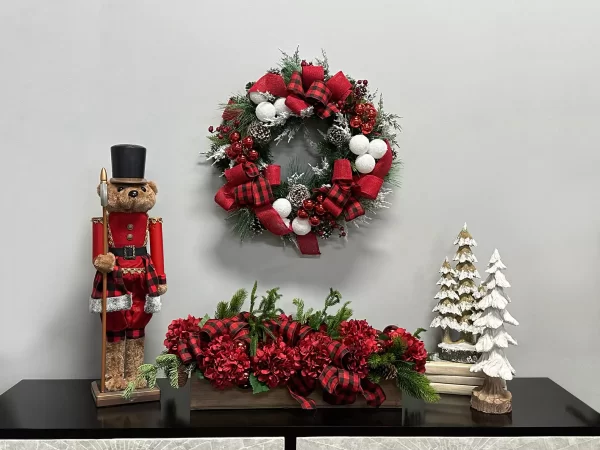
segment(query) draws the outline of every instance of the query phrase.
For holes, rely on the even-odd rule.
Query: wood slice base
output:
[[[507,389],[500,393],[488,394],[484,391],[482,387],[476,387],[471,394],[471,407],[476,410],[488,414],[506,414],[512,412],[512,395]]]
[[[279,387],[266,392],[254,395],[251,389],[234,388],[223,390],[218,390],[212,387],[207,379],[199,379],[194,375],[190,377],[191,395],[190,410],[197,410],[249,409],[265,409],[300,408],[300,404],[290,394],[287,388]],[[402,393],[397,387],[393,379],[380,384],[387,398],[379,408],[401,408]],[[354,404],[344,405],[330,405],[323,400],[321,388],[317,388],[308,398],[313,399],[317,408],[369,408],[364,397],[359,394]]]
[[[100,392],[99,381],[93,381],[91,385],[91,391],[97,408],[103,407],[114,406],[136,403],[160,401],[160,390],[158,386],[151,388],[135,389],[128,400],[123,397],[123,391],[104,392]]]
[[[472,364],[477,362],[478,356],[477,352],[473,351],[457,350],[452,350],[448,349],[440,348],[438,355],[440,359],[447,361],[459,363]]]

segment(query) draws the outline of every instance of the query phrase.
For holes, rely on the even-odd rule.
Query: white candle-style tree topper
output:
[[[516,341],[504,328],[505,323],[517,326],[518,323],[505,308],[511,301],[503,289],[511,287],[509,283],[502,272],[506,267],[502,262],[497,248],[491,258],[486,272],[488,276],[482,287],[482,296],[477,305],[479,311],[474,322],[474,326],[482,330],[476,345],[477,352],[481,352],[481,356],[470,372],[484,372],[486,376],[483,386],[476,388],[472,394],[471,404],[476,409],[488,413],[506,413],[512,411],[512,395],[504,386],[503,380],[512,380],[515,370],[506,358],[504,351],[509,345],[517,345]]]

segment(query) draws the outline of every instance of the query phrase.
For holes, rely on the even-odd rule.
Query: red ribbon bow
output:
[[[318,116],[324,119],[339,112],[336,102],[344,102],[351,91],[352,86],[350,82],[341,71],[337,73],[326,82],[324,80],[324,68],[320,66],[307,65],[302,67],[302,73],[296,71],[292,75],[287,87],[289,94],[285,102],[286,106],[294,113],[299,115],[313,104],[316,112]]]
[[[215,194],[215,202],[228,212],[237,207],[246,205],[251,207],[260,221],[266,229],[276,235],[282,236],[291,233],[290,227],[284,223],[282,219],[272,206],[274,199],[271,186],[280,185],[280,166],[274,165],[267,166],[262,175],[255,163],[248,162],[234,166],[224,172],[227,183]]]
[[[353,177],[350,160],[344,159],[335,160],[332,178],[332,187],[327,191],[323,206],[335,217],[337,217],[343,212],[346,221],[350,221],[364,214],[365,212],[357,198],[362,197],[373,200],[377,198],[385,177],[389,171],[391,167],[393,159],[393,154],[390,146],[387,141],[388,150],[382,158],[378,160],[373,171],[371,173]]]

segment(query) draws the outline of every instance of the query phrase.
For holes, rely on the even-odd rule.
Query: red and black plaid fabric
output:
[[[287,90],[291,93],[301,97],[305,96],[304,95],[304,90],[302,82],[302,77],[299,72],[295,71],[291,76],[290,81],[287,85]]]
[[[327,87],[324,81],[314,81],[306,93],[306,97],[313,100],[315,102],[324,105],[326,105],[331,97],[331,91]]]
[[[334,405],[351,404],[355,402],[358,393],[362,393],[366,399],[369,406],[379,406],[385,399],[385,395],[381,387],[365,379],[361,380],[358,374],[351,372],[347,370],[344,359],[350,353],[346,346],[339,342],[333,342],[329,347],[330,354],[332,359],[333,365],[326,367],[319,377],[319,381],[324,390],[323,395],[323,399],[327,402]]]
[[[346,204],[344,210],[344,217],[346,221],[350,221],[356,218],[365,214],[365,211],[359,201],[351,197],[349,201]]]
[[[153,297],[158,295],[158,286],[166,284],[166,276],[158,274],[151,261],[149,256],[141,256],[144,262],[146,287],[147,287],[147,295]],[[116,263],[117,269],[107,274],[107,298],[123,296],[129,294],[124,283],[122,270],[118,268],[120,257],[116,257]],[[96,272],[91,297],[97,299],[102,299],[102,281],[103,277],[100,272]]]
[[[125,330],[117,331],[111,331],[107,330],[106,332],[106,336],[107,342],[120,342],[125,340],[126,338],[126,332]]]
[[[314,379],[307,377],[303,377],[298,373],[289,379],[287,384],[288,390],[293,398],[298,401],[302,409],[316,409],[316,403],[313,399],[307,398],[314,390],[316,386],[316,382]]]
[[[145,332],[144,329],[127,329],[126,332],[126,338],[129,339],[137,339],[145,336]]]
[[[181,341],[178,346],[177,354],[182,361],[184,365],[188,364],[197,359],[201,356],[201,348],[199,339],[196,337],[191,337],[187,343]]]
[[[274,198],[271,187],[267,180],[262,177],[257,177],[252,181],[248,182],[235,187],[235,196],[236,202],[240,205],[253,205],[257,207],[262,205],[271,204],[274,200]]]

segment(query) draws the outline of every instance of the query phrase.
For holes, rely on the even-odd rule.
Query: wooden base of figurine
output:
[[[153,388],[135,389],[130,398],[126,399],[123,396],[123,391],[104,392],[100,392],[100,383],[97,381],[93,381],[91,385],[91,391],[96,407],[101,408],[101,407],[116,406],[135,403],[152,402],[160,400],[160,390],[157,386]]]
[[[512,395],[503,385],[503,380],[495,377],[486,377],[483,385],[474,389],[471,394],[471,407],[476,410],[488,414],[506,414],[512,412]]]

